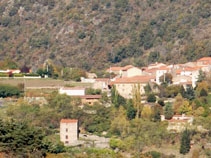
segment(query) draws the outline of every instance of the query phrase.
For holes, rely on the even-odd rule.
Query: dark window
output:
[[[68,144],[70,142],[66,141],[65,140],[65,144]]]
[[[66,132],[68,132],[68,128],[66,128]]]
[[[66,139],[68,139],[68,135],[66,135]]]

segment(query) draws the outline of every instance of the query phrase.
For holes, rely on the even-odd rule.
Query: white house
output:
[[[164,75],[164,81],[165,79],[165,75],[164,74],[168,73],[170,70],[171,69],[165,66],[162,67],[160,67],[160,68],[156,70],[156,82],[159,86],[161,84],[160,79],[160,77]]]
[[[70,145],[78,140],[79,134],[78,124],[78,120],[70,119],[62,119],[60,122],[60,141],[64,143],[65,147],[66,146]]]
[[[63,87],[59,89],[59,94],[65,94],[69,96],[84,96],[85,94],[85,88],[79,87]]]

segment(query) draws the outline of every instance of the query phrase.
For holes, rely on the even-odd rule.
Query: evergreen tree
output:
[[[201,70],[199,72],[198,81],[196,82],[200,82],[204,81],[206,77],[205,73]]]
[[[181,142],[180,147],[180,152],[181,154],[185,154],[189,152],[190,150],[190,132],[186,129],[182,134]]]
[[[135,118],[136,114],[136,110],[133,105],[132,102],[132,100],[129,100],[127,104],[127,118],[131,120]]]
[[[207,92],[203,87],[200,92],[200,95],[201,97],[208,96],[208,93]]]
[[[172,106],[170,103],[167,103],[166,107],[165,108],[164,114],[166,119],[171,119],[174,114]]]
[[[196,99],[195,98],[195,93],[192,86],[188,86],[185,92],[185,93],[184,97],[190,100]]]
[[[161,113],[160,108],[156,107],[154,109],[154,116],[153,117],[155,122],[160,121],[161,121],[161,115],[160,117]]]
[[[152,93],[153,94],[149,94],[147,98],[148,103],[149,102],[153,102],[152,103],[156,102],[156,98],[154,94]]]

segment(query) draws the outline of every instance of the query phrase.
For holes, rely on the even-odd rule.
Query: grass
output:
[[[42,79],[0,79],[0,84],[7,84],[17,86],[17,85],[23,83],[21,84],[25,84],[25,87],[28,88],[45,87],[50,87],[54,88],[58,87],[67,86],[75,87],[76,86],[85,87],[89,87],[92,85],[88,83],[83,83],[71,81],[58,80],[47,78],[49,79],[44,79],[40,78]]]

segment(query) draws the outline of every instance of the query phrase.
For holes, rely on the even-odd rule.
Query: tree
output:
[[[142,110],[141,115],[142,118],[150,120],[152,116],[152,111],[151,107],[147,106],[144,106]]]
[[[116,86],[113,86],[111,92],[111,100],[113,104],[116,108],[120,107],[120,105],[125,105],[126,104],[126,100],[120,95],[119,94],[115,87]]]
[[[160,77],[159,80],[162,84],[167,84],[168,85],[172,84],[172,78],[173,78],[171,74],[170,73],[166,73]]]
[[[133,100],[132,98],[133,104],[137,112],[136,113],[136,118],[140,118],[140,115],[143,108],[143,106],[141,102],[141,95],[140,88],[140,84],[136,85],[134,85],[133,90]]]
[[[201,70],[199,70],[199,74],[197,82],[201,82],[205,80],[206,76],[206,74]]]
[[[181,108],[179,107],[183,105],[184,99],[180,93],[176,96],[175,100],[176,99],[173,105],[174,109],[174,113],[178,113],[178,109]]]
[[[156,106],[154,108],[153,117],[153,121],[157,122],[160,121],[161,121],[161,111],[160,107]]]
[[[162,106],[162,107],[166,105],[165,104],[163,100],[158,100],[158,104]]]
[[[200,97],[208,96],[208,93],[207,92],[203,87],[200,92]]]
[[[190,151],[190,139],[191,141],[190,136],[190,132],[186,129],[182,134],[181,142],[180,147],[180,153],[185,155],[187,153]]]
[[[188,86],[185,92],[184,97],[185,98],[189,99],[190,100],[196,99],[195,98],[195,93],[192,86]]]
[[[169,103],[167,103],[165,108],[164,113],[166,119],[171,119],[173,117],[174,113],[172,107],[173,106]]]
[[[178,112],[181,114],[191,114],[192,110],[192,107],[191,106],[187,100],[183,101],[183,104],[179,107]]]
[[[148,102],[152,102],[152,103],[156,102],[156,96],[152,93],[147,96],[147,100]]]
[[[42,143],[44,136],[44,134],[42,130],[32,127],[23,122],[16,122],[13,120],[4,122],[0,120],[0,143],[1,149],[0,147],[0,152],[3,152],[11,154],[15,156],[16,157],[20,156],[23,157],[30,157],[30,155],[35,155],[39,153],[41,158],[44,153]]]
[[[127,103],[127,118],[130,120],[134,119],[136,115],[136,110],[133,105],[132,100],[129,100]]]

